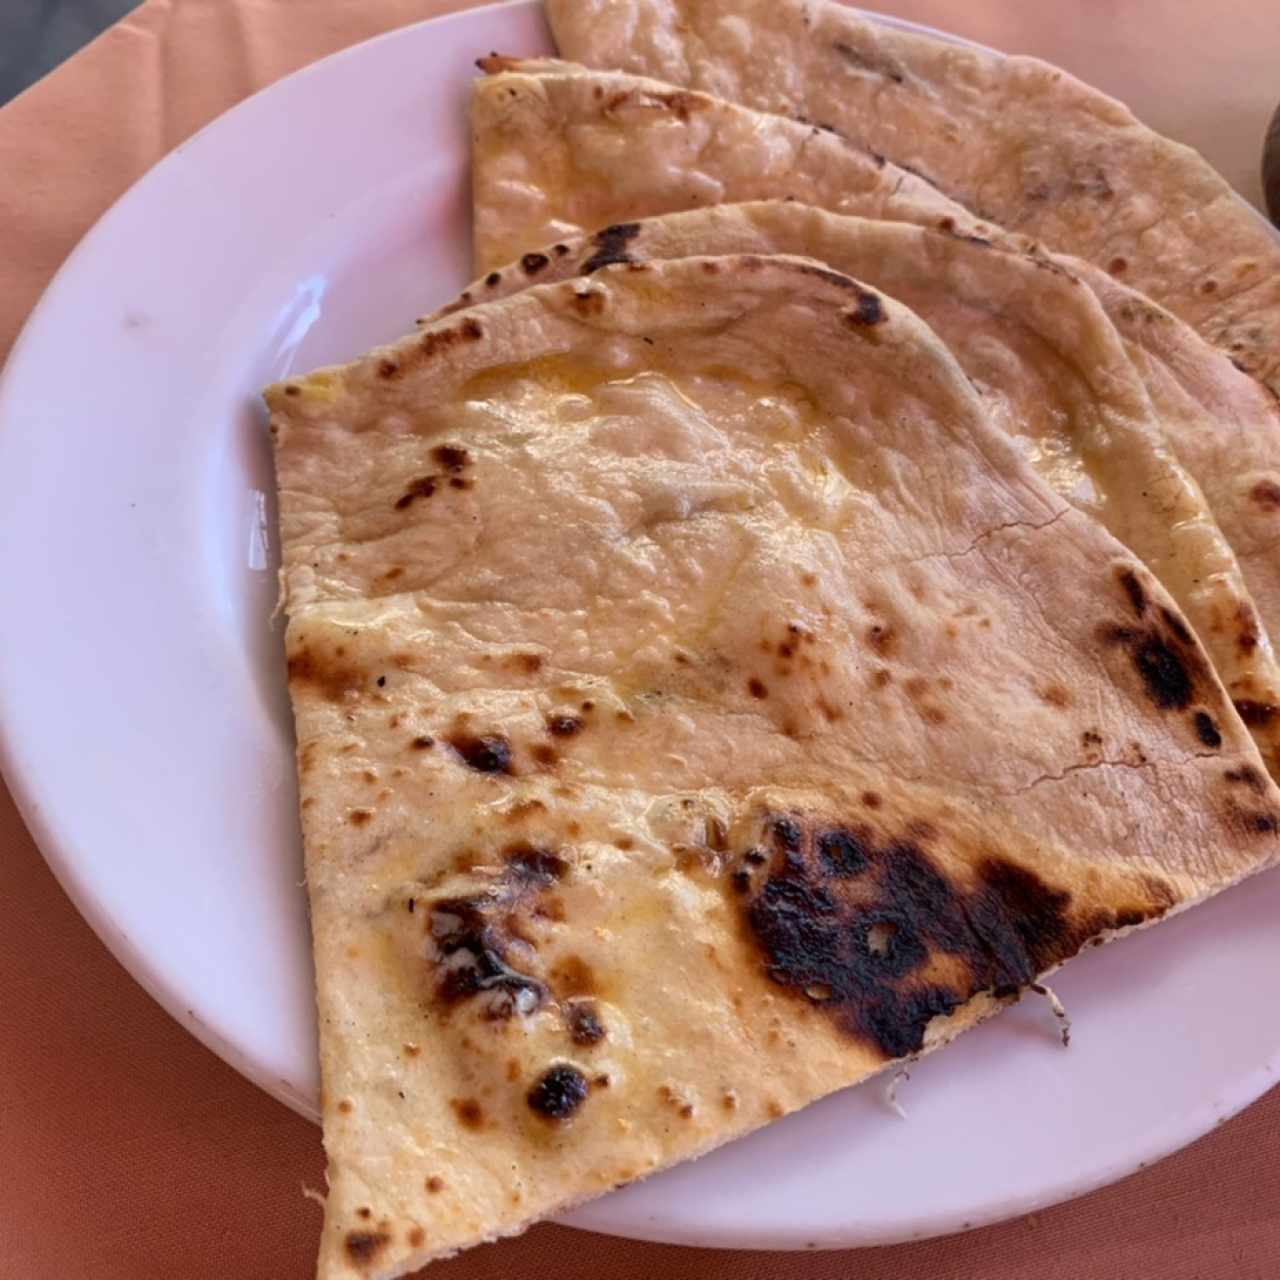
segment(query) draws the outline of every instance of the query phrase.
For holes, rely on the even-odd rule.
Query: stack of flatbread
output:
[[[329,1187],[319,1273],[392,1277],[695,1155],[954,1037],[1011,1002],[1083,948],[1164,919],[1274,862],[1280,852],[1280,559],[1280,248],[1263,224],[1195,154],[1143,128],[1123,107],[1052,67],[893,30],[818,0],[547,0],[563,61],[486,58],[473,97],[476,283],[398,343],[268,389],[279,481],[288,656],[316,961]]]

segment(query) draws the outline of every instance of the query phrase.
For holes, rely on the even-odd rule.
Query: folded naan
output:
[[[943,221],[956,233],[996,239],[1018,249],[1032,244],[971,215],[925,181],[830,133],[656,81],[626,75],[594,72],[552,59],[521,60],[494,55],[478,60],[487,74],[475,82],[471,108],[474,207],[473,238],[477,272],[487,272],[558,238],[636,217],[729,202],[791,196],[834,210],[934,226]]]
[[[561,53],[594,67],[617,68],[720,95],[761,110],[818,121],[920,175],[980,216],[1089,260],[1148,294],[1280,393],[1280,240],[1200,155],[1142,125],[1124,105],[1063,71],[1036,59],[999,54],[895,28],[827,0],[547,0],[547,12]]]
[[[896,301],[810,259],[745,255],[617,263],[448,316],[362,359],[269,388],[280,500],[288,654],[317,975],[328,1193],[320,1276],[392,1276],[694,1155],[955,1036],[1089,943],[1163,918],[1272,863],[1280,850],[1280,796],[1183,614],[1153,575],[1101,527],[1040,480],[934,333]]]
[[[1280,676],[1270,636],[1280,625],[1280,597],[1268,539],[1280,536],[1280,508],[1255,497],[1280,486],[1280,429],[1265,392],[1235,397],[1269,416],[1252,450],[1260,464],[1249,485],[1241,487],[1233,460],[1239,420],[1223,419],[1182,393],[1175,414],[1160,418],[1099,303],[1078,281],[1083,274],[1101,288],[1117,320],[1144,342],[1146,330],[1185,327],[1079,260],[1018,251],[1021,242],[989,227],[961,229],[967,214],[958,205],[903,198],[920,180],[818,128],[618,73],[594,73],[552,60],[494,59],[473,97],[476,259],[489,268],[499,248],[536,265],[515,278],[537,280],[549,233],[562,236],[637,216],[773,195],[938,229],[932,237],[886,227],[854,237],[825,235],[823,219],[772,213],[781,240],[761,244],[751,223],[725,249],[849,255],[835,263],[917,306],[930,299],[929,322],[945,325],[944,339],[969,351],[960,357],[971,375],[996,388],[1021,385],[1003,421],[1030,443],[1043,472],[1063,493],[1098,516],[1163,579],[1205,640],[1221,675],[1251,721],[1273,774],[1280,776]],[[1050,367],[1075,400],[1093,399],[1089,409],[1061,408],[1061,396],[1043,399],[1038,387]],[[1211,490],[1250,564],[1243,567],[1200,487]],[[700,246],[682,229],[664,253],[721,252],[716,244]],[[954,262],[959,279],[954,285],[931,275],[934,259]],[[1271,611],[1258,614],[1247,570],[1263,585]],[[1174,341],[1180,353],[1199,345],[1210,363],[1228,364],[1201,344]],[[481,280],[468,295],[483,298],[494,287]]]

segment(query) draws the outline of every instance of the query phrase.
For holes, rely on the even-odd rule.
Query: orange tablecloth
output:
[[[0,793],[0,1280],[303,1277],[310,1272],[320,1216],[301,1188],[323,1185],[318,1131],[245,1082],[180,1029],[129,979],[82,923],[47,871],[8,796]],[[0,112],[0,360],[61,259],[112,200],[164,153],[245,94],[326,53],[381,31],[460,5],[439,0],[151,0],[57,72]],[[795,1280],[1219,1280],[1269,1280],[1280,1275],[1280,1090],[1188,1150],[1104,1192],[1015,1222],[950,1239],[856,1252],[797,1255],[686,1250],[601,1238],[550,1226],[436,1267],[437,1280],[510,1276],[624,1280],[653,1276]],[[1151,122],[1200,144],[1250,198],[1258,191],[1253,169],[1269,96],[1280,93],[1280,31],[1271,0],[1222,0],[1210,7],[1160,0],[1125,6],[1108,0],[1054,6],[987,0],[948,15],[945,0],[886,0],[878,5],[1033,53],[1070,41],[1076,70],[1131,98]]]

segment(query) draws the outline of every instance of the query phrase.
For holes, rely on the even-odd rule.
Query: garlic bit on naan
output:
[[[390,1276],[501,1234],[722,1143],[960,1033],[1091,942],[1161,919],[1274,862],[1280,842],[1280,797],[1201,645],[1168,591],[1134,554],[1042,480],[940,339],[892,296],[811,259],[753,253],[638,259],[621,251],[650,237],[613,231],[611,241],[552,248],[534,276],[591,248],[610,263],[440,318],[359,360],[269,388],[280,497],[289,664],[315,952],[329,1185],[320,1276]]]

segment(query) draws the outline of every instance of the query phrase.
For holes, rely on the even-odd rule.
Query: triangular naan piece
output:
[[[494,72],[476,83],[473,101],[475,228],[478,259],[492,266],[491,247],[500,245],[540,263],[548,227],[562,235],[707,203],[787,196],[834,211],[923,224],[960,243],[954,252],[977,264],[982,249],[998,260],[976,271],[967,293],[981,311],[980,293],[1007,270],[1044,277],[1040,286],[1020,289],[1024,311],[1066,287],[1049,281],[1055,267],[1087,281],[1122,332],[1157,404],[1158,426],[1183,473],[1179,478],[1132,486],[1123,466],[1110,468],[1106,524],[1156,570],[1187,612],[1261,743],[1272,772],[1280,775],[1280,700],[1272,638],[1280,633],[1280,582],[1271,549],[1280,535],[1280,423],[1267,394],[1173,317],[1080,259],[1034,251],[1031,265],[1010,260],[1022,242],[992,228],[961,230],[967,211],[938,195],[931,203],[901,198],[919,180],[828,132],[622,73],[596,73],[552,60],[485,59]],[[863,253],[847,268],[876,282],[894,263]],[[1070,468],[1041,453],[1043,469],[1066,494],[1078,486]],[[967,347],[980,351],[998,318],[983,314],[967,336]],[[1163,545],[1168,537],[1199,547],[1199,559]],[[1066,320],[1040,307],[1040,321],[1066,334]],[[776,250],[818,253],[818,247],[786,240]],[[918,255],[899,270],[898,277],[921,269]],[[1152,419],[1152,404],[1126,412]],[[884,279],[891,294],[903,287],[897,278]],[[1096,369],[1094,387],[1104,386],[1107,377]],[[484,279],[472,295],[487,296]],[[1187,495],[1187,476],[1200,493]]]
[[[303,826],[315,948],[329,1185],[320,1276],[392,1276],[699,1153],[959,1033],[1086,944],[1177,911],[1274,861],[1280,842],[1280,796],[1184,618],[1156,580],[1098,525],[1047,488],[985,415],[966,377],[933,333],[902,306],[811,260],[743,255],[618,265],[450,316],[359,361],[271,387]]]
[[[1124,105],[1046,62],[967,47],[873,21],[842,4],[813,0],[548,0],[547,10],[559,48],[567,57],[599,68],[616,68],[716,94],[763,110],[823,123],[920,174],[983,217],[1090,260],[1158,300],[1280,393],[1280,240],[1200,155],[1143,126]]]
[[[487,272],[559,238],[635,217],[730,202],[790,196],[837,211],[935,226],[944,220],[953,231],[1026,247],[1031,243],[977,219],[923,180],[826,131],[641,77],[597,72],[549,59],[519,60],[494,55],[479,62],[489,72],[474,83],[471,110],[476,271]]]
[[[1256,644],[1271,643],[1280,638],[1280,433],[1280,403],[1272,392],[1169,312],[1081,260],[1058,258],[1090,286],[1125,342],[1129,356],[1141,376],[1165,434],[1186,471],[1197,481],[1224,536],[1228,539],[1265,627]],[[1280,724],[1280,699],[1242,688],[1232,691],[1245,722],[1266,730]],[[1249,629],[1228,627],[1218,634],[1231,634],[1243,654],[1252,647]]]

